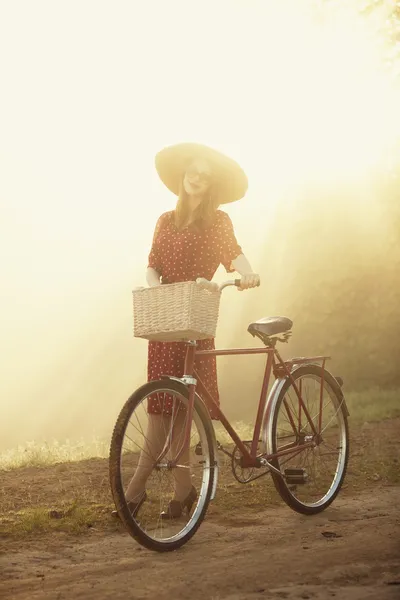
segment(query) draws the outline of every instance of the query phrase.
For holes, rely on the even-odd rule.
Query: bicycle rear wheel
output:
[[[342,392],[337,382],[331,374],[317,365],[305,365],[294,370],[293,377],[318,435],[314,434],[290,380],[285,381],[272,406],[269,421],[267,425],[267,453],[272,456],[287,449],[288,453],[271,459],[271,464],[282,472],[284,477],[272,472],[272,477],[276,488],[281,497],[292,509],[304,514],[314,514],[323,510],[332,503],[339,492],[345,476],[349,451],[349,441],[347,411]],[[323,376],[323,393],[321,406],[321,386]]]
[[[195,398],[189,445],[176,465],[172,464],[183,445],[188,403],[188,389],[182,383],[169,380],[147,383],[133,393],[122,409],[115,426],[110,447],[109,468],[112,494],[119,516],[130,534],[142,545],[157,552],[174,550],[185,544],[194,534],[204,518],[212,492],[214,476],[214,441],[212,425],[207,409],[199,398]],[[178,518],[164,518],[170,501],[174,499],[177,483],[183,479],[195,488],[197,496],[192,505]],[[142,482],[146,492],[145,499],[136,513],[132,514],[128,502],[127,491],[134,477]],[[172,415],[150,415],[148,411],[148,400],[162,403],[170,399],[174,407]],[[164,454],[157,463],[158,457]]]

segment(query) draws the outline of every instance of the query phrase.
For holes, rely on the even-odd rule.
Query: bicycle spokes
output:
[[[272,444],[276,457],[276,462],[283,476],[281,483],[300,504],[311,506],[325,503],[335,491],[335,487],[342,476],[347,439],[341,400],[327,382],[323,382],[320,376],[311,373],[296,378],[297,388],[300,392],[304,406],[300,401],[292,384],[288,386],[277,404]]]
[[[196,447],[200,444],[207,450],[208,444],[201,421],[196,414],[191,422],[189,442],[185,441],[188,400],[176,394],[171,398],[169,392],[167,401],[172,403],[171,414],[149,414],[149,406],[154,406],[159,403],[161,407],[166,400],[164,391],[160,391],[143,398],[137,405],[127,421],[122,442],[120,457],[120,471],[125,500],[129,508],[136,499],[146,491],[146,499],[132,516],[144,534],[150,538],[161,542],[179,537],[183,535],[208,489],[210,466],[204,456],[196,454]],[[192,503],[190,512],[185,505],[181,515],[175,518],[170,518],[169,506],[171,501],[183,502],[193,487],[196,491],[196,502]]]

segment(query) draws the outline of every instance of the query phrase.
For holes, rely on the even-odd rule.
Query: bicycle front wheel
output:
[[[332,503],[339,492],[345,476],[348,461],[349,443],[347,411],[343,395],[338,384],[332,375],[317,365],[305,365],[294,370],[293,377],[316,432],[312,428],[301,405],[291,381],[287,378],[274,402],[267,427],[267,454],[273,457],[270,463],[282,472],[283,476],[272,472],[272,477],[276,488],[281,497],[292,509],[304,514],[314,514],[323,510]]]
[[[158,551],[174,550],[185,544],[194,534],[204,518],[213,490],[215,456],[212,424],[207,409],[196,395],[190,431],[189,443],[185,442],[185,432],[189,399],[188,389],[181,383],[170,380],[147,383],[133,393],[122,409],[115,426],[111,443],[109,465],[111,490],[119,516],[130,534],[145,547]],[[178,497],[185,489],[184,497],[189,492],[189,501],[172,512],[170,502],[175,499],[182,503],[183,497]],[[169,407],[171,414],[150,414],[148,409],[156,405]],[[133,504],[137,510],[132,510],[133,494],[143,502]]]

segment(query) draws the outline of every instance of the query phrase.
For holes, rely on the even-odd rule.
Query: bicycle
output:
[[[167,376],[140,386],[127,400],[117,419],[111,441],[109,464],[111,490],[118,514],[130,535],[145,547],[159,552],[174,550],[186,544],[196,532],[204,518],[210,502],[215,498],[219,473],[218,450],[230,456],[233,474],[240,483],[246,483],[270,473],[277,491],[285,503],[294,510],[305,515],[313,515],[327,508],[337,496],[345,477],[349,453],[348,412],[340,378],[336,378],[324,367],[329,356],[302,357],[283,360],[276,347],[278,342],[289,342],[293,322],[286,317],[271,317],[252,322],[248,328],[249,333],[263,342],[263,347],[220,349],[199,351],[195,341],[187,341],[184,376],[180,378]],[[252,440],[242,440],[212,397],[194,369],[195,358],[199,356],[255,355],[266,354],[266,363]],[[190,469],[191,479],[197,493],[194,506],[178,519],[162,519],[161,514],[173,496],[175,482],[184,469]],[[152,471],[146,482],[146,499],[132,515],[123,491],[139,464],[140,456],[151,457]],[[160,416],[161,431],[156,446],[150,451],[145,432],[149,422],[146,402],[150,397],[161,402],[174,398],[171,417]],[[218,442],[209,412],[200,395],[213,404],[219,420],[235,445],[232,452]],[[223,283],[218,289],[240,285],[240,279]],[[271,374],[276,378],[267,396]]]

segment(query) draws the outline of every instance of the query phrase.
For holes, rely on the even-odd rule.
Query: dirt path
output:
[[[355,496],[344,493],[323,513],[311,518],[298,515],[284,505],[273,507],[261,514],[236,512],[224,519],[219,516],[217,522],[212,518],[204,522],[192,541],[179,551],[166,554],[157,554],[144,549],[125,533],[101,534],[95,531],[83,538],[73,538],[59,532],[17,546],[15,541],[2,542],[0,558],[0,598],[8,599],[111,599],[125,598],[144,599],[239,600],[264,598],[285,599],[396,600],[400,599],[400,487],[375,487],[373,493],[364,492]]]

